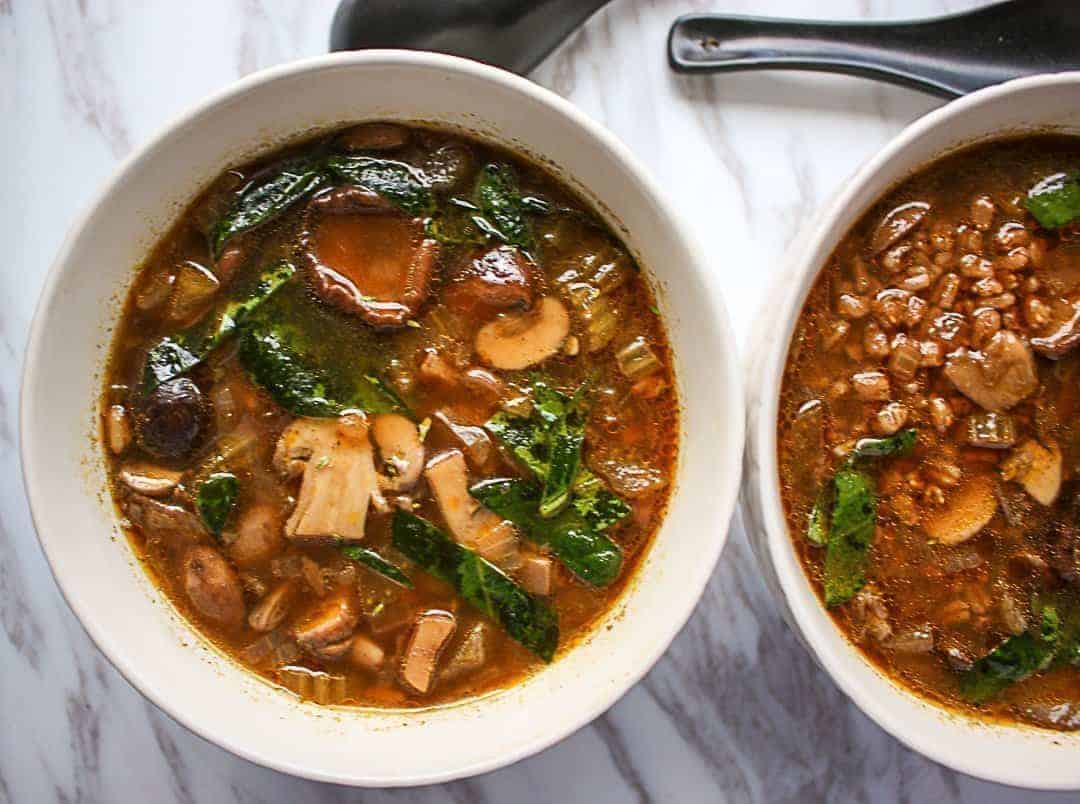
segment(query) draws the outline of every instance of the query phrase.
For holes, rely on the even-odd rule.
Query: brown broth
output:
[[[554,211],[528,215],[536,240],[533,296],[556,296],[571,313],[571,334],[580,349],[567,348],[528,370],[500,370],[482,366],[473,349],[474,333],[499,314],[456,286],[454,278],[474,255],[499,245],[440,245],[430,292],[410,326],[377,331],[354,314],[326,304],[313,293],[312,276],[303,259],[306,200],[272,221],[234,239],[244,251],[245,261],[231,276],[211,257],[207,234],[248,179],[276,169],[279,162],[341,143],[334,134],[296,145],[226,172],[189,206],[139,269],[125,304],[106,371],[102,402],[108,435],[110,406],[123,406],[130,421],[141,404],[140,382],[148,348],[191,322],[176,320],[176,278],[168,300],[152,306],[155,284],[188,262],[220,277],[215,304],[279,257],[301,266],[298,276],[274,295],[274,304],[311,331],[332,334],[319,344],[320,361],[383,374],[420,422],[447,415],[458,425],[479,428],[497,411],[528,395],[534,371],[542,372],[554,386],[569,393],[588,381],[590,393],[583,461],[629,503],[632,512],[609,532],[625,557],[617,580],[603,589],[587,585],[554,560],[554,590],[547,600],[559,616],[559,653],[571,649],[618,600],[646,552],[664,514],[677,455],[678,410],[670,349],[649,285],[619,239],[577,195],[545,169],[519,155],[447,132],[414,126],[405,146],[377,154],[421,168],[446,144],[468,155],[468,165],[453,188],[435,193],[442,210],[451,196],[467,196],[479,167],[489,162],[513,166],[525,196],[543,197]],[[404,568],[416,587],[407,590],[345,557],[336,546],[283,540],[268,554],[239,567],[234,540],[239,519],[256,506],[269,506],[277,528],[293,507],[298,481],[283,479],[271,463],[276,441],[294,417],[251,380],[239,361],[234,337],[214,349],[209,358],[186,374],[213,403],[209,434],[190,456],[173,459],[148,454],[137,437],[119,455],[107,454],[114,498],[125,512],[133,494],[120,477],[121,469],[145,461],[183,472],[179,485],[159,501],[194,513],[197,484],[212,471],[229,470],[239,478],[239,500],[219,540],[205,539],[240,574],[246,615],[282,580],[302,557],[316,562],[328,596],[347,595],[362,611],[356,633],[377,643],[386,656],[377,672],[302,650],[286,662],[252,661],[247,649],[263,636],[247,624],[228,628],[206,616],[185,592],[182,555],[189,554],[143,522],[129,526],[130,541],[159,588],[199,631],[247,668],[319,702],[407,708],[452,702],[514,685],[544,664],[445,584],[398,554],[390,544],[390,514],[369,509],[363,544]],[[416,615],[427,610],[446,610],[456,617],[455,633],[441,654],[433,688],[422,695],[400,681],[400,666]],[[652,374],[632,381],[620,370],[615,354],[637,337],[644,340],[661,363]],[[449,676],[447,662],[476,625],[486,630],[486,659],[478,669]],[[495,446],[470,463],[470,481],[525,474],[522,467]],[[292,640],[291,629],[321,600],[303,576],[291,582],[300,590],[277,634]],[[574,301],[578,291],[600,292],[610,305],[612,337]],[[464,444],[436,420],[424,440],[425,458]],[[467,370],[486,367],[503,385],[496,398],[487,398],[462,380]],[[447,524],[422,480],[411,501],[415,513],[446,530]],[[432,351],[448,366],[454,380],[443,384],[425,378],[419,366]],[[310,686],[292,668],[308,669],[335,681],[330,690]],[[521,538],[521,550],[543,558],[546,551]],[[369,254],[385,247],[373,241]]]
[[[853,599],[828,608],[833,620],[879,669],[921,695],[978,716],[1065,730],[1080,728],[1080,671],[1063,659],[975,704],[961,681],[976,662],[1012,636],[1026,632],[1037,641],[1042,605],[1052,603],[1065,622],[1066,640],[1075,639],[1075,608],[1080,605],[1072,548],[1080,518],[1080,350],[1054,361],[1035,355],[1037,386],[1002,413],[1015,428],[1014,447],[992,449],[971,444],[967,427],[986,412],[946,376],[943,364],[960,349],[988,350],[997,331],[1011,331],[1026,350],[1031,340],[1053,332],[1080,293],[1080,252],[1073,227],[1044,231],[1021,204],[1029,188],[1049,174],[1080,169],[1080,139],[1051,136],[1033,136],[973,146],[925,167],[888,193],[852,227],[822,270],[806,300],[791,342],[781,390],[778,430],[780,481],[789,529],[804,569],[824,600],[824,550],[805,538],[811,510],[858,438],[884,435],[899,422],[918,431],[918,440],[911,456],[877,459],[864,470],[873,477],[878,499],[876,528],[866,561],[866,585]],[[1026,477],[1011,458],[1028,441],[1061,451],[1062,486],[1049,506],[1035,501],[1019,482]],[[876,229],[890,211],[910,202],[929,204],[929,212],[916,226],[875,255],[871,247]],[[947,525],[945,518],[973,488],[970,510],[993,511],[991,519],[973,535]],[[911,378],[896,348],[915,343],[918,365]],[[998,379],[991,390],[1005,399],[1022,385]]]

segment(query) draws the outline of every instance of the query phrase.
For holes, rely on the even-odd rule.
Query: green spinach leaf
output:
[[[835,496],[826,547],[824,581],[826,605],[831,606],[847,601],[862,588],[865,582],[865,569],[866,557],[875,532],[877,500],[871,479],[861,471],[848,467],[838,472],[834,480]]]
[[[1049,229],[1055,229],[1070,223],[1080,217],[1080,173],[1058,173],[1042,180],[1031,189],[1023,202],[1042,227]]]
[[[474,200],[482,215],[474,217],[474,222],[489,234],[509,244],[530,250],[534,245],[532,233],[525,212],[525,208],[515,172],[509,165],[489,163],[479,171],[474,190]]]
[[[494,479],[481,482],[470,489],[471,495],[487,508],[518,526],[531,541],[549,546],[556,557],[581,579],[594,586],[606,586],[618,577],[622,562],[622,553],[611,539],[591,526],[588,520],[571,507],[552,519],[544,518],[540,512],[541,490],[537,484],[530,481],[508,479]]]
[[[219,257],[226,242],[233,236],[265,224],[299,201],[326,185],[327,176],[317,161],[306,159],[288,163],[277,172],[251,182],[241,191],[228,212],[215,226],[210,235],[211,247],[214,257]]]
[[[426,179],[421,171],[403,162],[366,156],[335,155],[326,159],[326,167],[333,176],[343,181],[364,187],[382,196],[409,214],[417,216],[428,216],[435,210],[435,203]]]
[[[909,428],[887,437],[881,438],[862,438],[857,441],[849,459],[850,460],[874,457],[896,457],[910,454],[917,442],[917,429]]]
[[[208,530],[216,536],[220,536],[228,517],[236,503],[239,491],[239,481],[234,474],[227,472],[212,473],[206,480],[199,484],[196,503],[200,515]]]
[[[602,532],[615,525],[630,513],[630,506],[606,488],[601,480],[582,464],[574,484],[571,505],[580,517],[595,531]]]
[[[242,325],[254,311],[295,275],[296,267],[286,260],[281,260],[262,272],[254,284],[238,293],[207,318],[209,325],[198,325],[162,339],[148,351],[143,372],[143,390],[149,392],[159,385],[183,374],[203,361],[209,353]]]
[[[1009,637],[967,671],[961,674],[960,687],[962,695],[972,703],[983,703],[996,695],[1010,685],[1045,669],[1052,663],[1059,648],[1061,633],[1060,619],[1054,606],[1045,606],[1042,611],[1042,622],[1038,635],[1027,632]]]
[[[556,613],[545,601],[528,593],[496,567],[476,553],[455,542],[430,522],[405,511],[397,510],[394,515],[392,526],[393,546],[427,572],[452,585],[466,601],[503,627],[510,636],[546,662],[552,661],[558,645],[559,631]]]
[[[305,347],[303,337],[288,325],[258,321],[245,328],[239,351],[239,360],[254,381],[266,389],[280,405],[296,415],[316,417],[334,417],[349,409],[357,409],[372,413],[407,412],[404,403],[382,379],[369,373],[356,377],[347,377],[323,367]]]
[[[356,545],[345,545],[341,547],[343,554],[348,558],[363,564],[375,572],[409,589],[413,588],[413,583],[403,570],[387,560],[373,550]]]

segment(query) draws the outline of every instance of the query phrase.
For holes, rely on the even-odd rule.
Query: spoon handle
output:
[[[675,72],[714,72],[759,69],[788,69],[833,72],[877,79],[951,98],[1023,75],[1080,68],[1080,3],[1051,0],[1009,0],[960,14],[906,22],[820,22],[692,13],[676,20],[669,35],[669,61]]]

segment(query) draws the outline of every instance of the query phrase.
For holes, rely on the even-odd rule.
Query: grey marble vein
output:
[[[641,682],[600,719],[533,758],[474,779],[410,790],[360,791],[293,778],[246,762],[190,733],[140,697],[96,651],[59,596],[32,531],[14,450],[22,353],[37,293],[66,229],[119,158],[186,106],[250,71],[324,51],[335,0],[188,0],[183,3],[145,3],[138,0],[0,0],[0,176],[0,239],[5,245],[0,318],[0,802],[332,802],[403,803],[668,802],[1064,802],[1076,796],[1026,793],[966,778],[925,760],[880,730],[843,697],[788,630],[760,578],[739,519],[701,603],[666,655]],[[771,74],[686,78],[668,72],[663,48],[668,24],[677,14],[694,10],[823,17],[906,17],[962,10],[980,0],[614,0],[535,72],[534,79],[569,98],[625,141],[654,173],[711,255],[743,348],[775,265],[803,221],[866,159],[902,127],[939,103],[912,92],[834,76]]]

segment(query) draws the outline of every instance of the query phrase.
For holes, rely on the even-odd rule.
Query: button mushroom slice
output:
[[[489,626],[482,622],[478,622],[471,627],[462,639],[457,647],[448,658],[443,668],[440,672],[440,678],[448,681],[474,672],[484,665],[487,659]]]
[[[313,646],[308,649],[311,654],[316,658],[325,661],[331,662],[338,661],[345,657],[349,652],[354,639],[351,637],[341,641],[320,646]]]
[[[875,229],[870,240],[870,250],[872,254],[876,255],[898,242],[914,230],[926,217],[930,209],[930,205],[924,202],[909,202],[896,207],[887,214]]]
[[[497,369],[514,370],[523,369],[540,363],[558,353],[569,333],[570,319],[567,309],[559,299],[549,296],[541,299],[532,310],[504,314],[483,326],[478,332],[475,341],[476,352],[485,363]]]
[[[1072,314],[1051,334],[1045,337],[1033,338],[1031,342],[1032,348],[1043,356],[1053,360],[1058,360],[1064,357],[1080,345],[1080,297],[1072,302]]]
[[[168,495],[178,485],[183,473],[179,471],[140,461],[127,463],[121,469],[119,473],[119,479],[134,492],[150,497],[162,497]]]
[[[340,642],[350,637],[358,625],[361,614],[354,598],[349,594],[342,592],[321,601],[293,626],[293,634],[298,643],[307,648],[316,648]]]
[[[1063,454],[1056,444],[1050,443],[1044,446],[1033,439],[1028,439],[1017,446],[1001,466],[1002,474],[1006,480],[1013,480],[1021,485],[1031,497],[1044,506],[1050,507],[1056,501],[1062,486]]]
[[[429,461],[425,470],[425,476],[448,528],[455,540],[501,566],[508,561],[513,562],[518,553],[519,542],[512,525],[481,505],[468,492],[468,471],[463,454],[457,450],[452,450],[436,456]]]
[[[949,497],[946,507],[928,517],[925,528],[930,538],[945,545],[956,545],[973,538],[993,519],[998,507],[998,502],[994,492],[994,481],[989,475],[976,475],[971,478]]]
[[[303,472],[300,491],[294,510],[285,524],[285,537],[300,541],[339,541],[354,542],[363,540],[368,507],[374,498],[380,507],[388,507],[378,488],[372,448],[368,438],[368,424],[364,416],[347,414],[337,419],[298,419],[288,426],[280,438],[275,452],[274,465],[286,475],[295,474],[299,467]]]
[[[400,327],[415,316],[428,296],[438,248],[437,241],[424,237],[423,222],[389,211],[384,214],[362,214],[314,215],[313,229],[304,238],[304,259],[313,276],[314,291],[324,300],[360,317],[373,326],[383,328]]]
[[[218,550],[206,545],[197,545],[188,549],[182,562],[180,574],[184,591],[194,608],[203,616],[229,629],[236,629],[244,622],[245,608],[242,585],[236,572]]]
[[[449,307],[470,315],[485,318],[503,310],[528,309],[533,303],[532,277],[536,269],[532,262],[518,249],[510,246],[502,246],[468,256],[445,288],[443,299]]]
[[[290,579],[281,582],[258,602],[249,614],[248,623],[253,630],[261,632],[268,632],[274,630],[283,622],[289,611],[294,600],[296,592],[296,582]]]
[[[377,473],[379,488],[385,491],[400,492],[411,490],[419,479],[424,467],[424,446],[417,426],[405,416],[394,413],[375,415],[371,428],[371,437],[379,452],[379,464],[384,470]]]
[[[420,615],[416,622],[405,651],[401,672],[401,678],[410,688],[422,694],[426,694],[432,686],[439,657],[451,638],[456,627],[456,621],[451,613],[440,610],[429,610]]]
[[[960,349],[949,356],[944,372],[946,376],[960,392],[985,409],[991,411],[1002,411],[1010,409],[1036,391],[1038,387],[1038,378],[1033,354],[1028,344],[1010,330],[999,330],[982,352]]]

